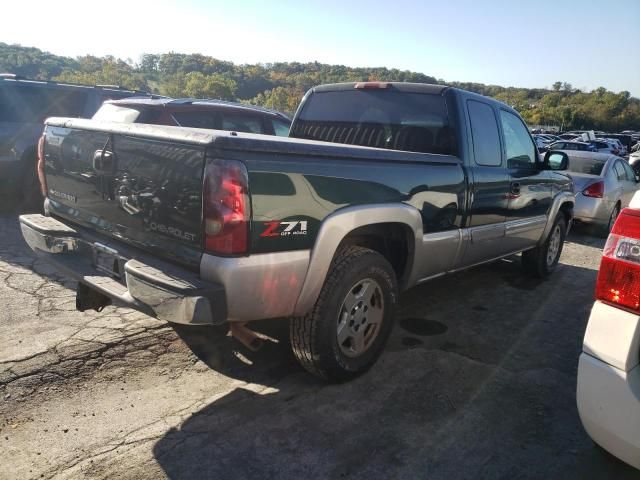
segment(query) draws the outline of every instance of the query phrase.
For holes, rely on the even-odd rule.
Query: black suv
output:
[[[0,193],[4,198],[3,204],[8,200],[12,203],[17,203],[20,210],[39,208],[41,201],[35,168],[37,143],[43,129],[43,122],[47,117],[56,116],[91,118],[104,101],[134,96],[149,96],[146,92],[134,91],[108,85],[90,86],[27,79],[11,74],[0,74]]]

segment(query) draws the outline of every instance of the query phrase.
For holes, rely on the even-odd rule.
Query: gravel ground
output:
[[[582,428],[574,405],[577,361],[587,320],[603,241],[579,232],[572,232],[555,275],[543,282],[523,275],[517,257],[425,284],[402,295],[396,328],[380,361],[367,375],[346,385],[325,385],[302,371],[289,352],[287,324],[283,321],[261,322],[255,327],[269,338],[263,350],[248,352],[220,329],[173,327],[126,308],[109,307],[100,313],[75,312],[73,284],[33,257],[22,241],[15,217],[0,217],[0,334],[4,342],[0,357],[0,478],[121,478],[126,479],[271,478],[514,478],[640,478],[640,474],[595,447]]]

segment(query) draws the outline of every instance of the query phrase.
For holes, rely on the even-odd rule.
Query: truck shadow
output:
[[[289,354],[288,327],[283,321],[264,322],[253,327],[274,339],[260,352],[248,352],[217,331],[202,337],[196,330],[178,329],[180,336],[207,365],[226,375],[249,382],[186,417],[179,426],[168,430],[153,446],[154,457],[168,478],[177,479],[270,477],[275,478],[471,478],[541,478],[566,476],[570,478],[633,478],[638,473],[608,456],[600,454],[582,429],[575,406],[575,380],[577,360],[592,298],[595,270],[562,265],[550,281],[531,281],[522,289],[519,262],[512,259],[419,286],[402,296],[397,316],[398,321],[385,352],[371,371],[349,384],[327,385],[306,374]]]

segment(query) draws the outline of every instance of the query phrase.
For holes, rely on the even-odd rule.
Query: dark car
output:
[[[284,114],[274,110],[238,103],[219,100],[175,99],[153,99],[138,98],[106,102],[93,117],[93,120],[151,124],[243,132],[282,136],[288,136],[291,120]]]
[[[228,322],[232,335],[251,350],[264,341],[244,324],[267,318],[290,318],[290,338],[294,356],[311,373],[332,381],[345,381],[365,372],[381,354],[392,327],[399,292],[430,279],[521,252],[524,269],[541,278],[555,271],[572,217],[575,198],[571,179],[563,172],[569,161],[568,153],[551,151],[541,158],[522,118],[510,107],[487,97],[441,85],[383,82],[362,82],[319,86],[306,93],[292,124],[290,138],[226,131],[61,118],[48,118],[40,154],[47,215],[21,215],[23,238],[43,258],[80,283],[75,302],[78,310],[101,309],[114,300],[176,324],[220,325]],[[226,113],[255,114],[248,106],[237,112],[220,111],[223,123]],[[254,117],[274,121],[275,116]]]
[[[8,199],[17,200],[20,209],[30,209],[42,202],[35,172],[37,143],[43,129],[43,122],[47,117],[56,116],[90,118],[105,100],[118,99],[132,96],[149,95],[144,92],[129,90],[114,86],[91,86],[26,79],[12,74],[0,74],[0,193]]]
[[[548,147],[549,150],[559,150],[582,151],[596,151],[595,147],[590,143],[574,141],[566,141],[558,141],[551,144]]]

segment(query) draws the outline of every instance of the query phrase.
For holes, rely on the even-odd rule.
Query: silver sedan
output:
[[[602,229],[604,233],[609,233],[621,209],[628,206],[635,192],[640,189],[640,178],[626,160],[611,154],[593,152],[571,151],[564,151],[569,157],[567,172],[573,179],[576,198],[574,217],[576,221],[592,224]]]

